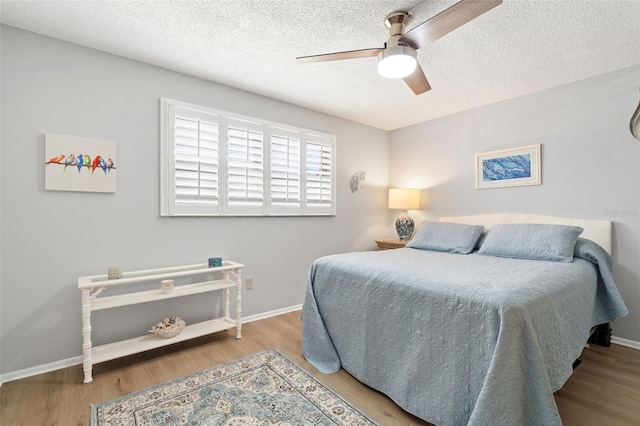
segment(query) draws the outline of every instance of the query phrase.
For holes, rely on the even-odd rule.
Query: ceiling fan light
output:
[[[393,46],[384,50],[378,54],[378,63],[377,67],[380,75],[386,78],[403,78],[408,76],[415,71],[417,64],[417,58],[416,50],[408,46]]]

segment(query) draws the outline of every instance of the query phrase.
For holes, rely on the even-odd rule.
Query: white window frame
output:
[[[161,129],[161,168],[160,172],[161,188],[161,216],[336,216],[336,139],[333,135],[245,116],[161,97],[161,111],[160,115]],[[175,191],[175,164],[174,122],[176,110],[184,112],[193,113],[193,117],[205,117],[209,121],[216,117],[218,128],[218,205],[182,204],[176,202]],[[262,203],[247,203],[239,206],[229,202],[228,191],[228,122],[247,121],[252,130],[262,129],[262,163],[263,177]],[[298,204],[292,202],[287,205],[280,203],[271,204],[271,154],[271,142],[272,134],[280,136],[285,135],[300,140],[300,175],[300,199]],[[324,145],[330,153],[330,170],[323,173],[330,178],[329,200],[322,203],[307,203],[307,148],[309,144]]]

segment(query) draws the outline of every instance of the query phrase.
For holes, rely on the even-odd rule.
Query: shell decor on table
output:
[[[184,328],[186,324],[185,321],[178,317],[174,317],[170,318],[164,318],[163,321],[158,323],[149,329],[148,331],[157,335],[164,338],[172,338],[178,335]]]

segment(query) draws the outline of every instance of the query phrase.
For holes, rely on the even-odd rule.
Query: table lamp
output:
[[[389,189],[389,209],[402,209],[403,211],[399,218],[396,221],[396,229],[399,239],[403,241],[410,239],[413,233],[415,224],[413,220],[408,214],[407,209],[418,209],[420,206],[420,189],[413,189],[395,188],[393,189]]]

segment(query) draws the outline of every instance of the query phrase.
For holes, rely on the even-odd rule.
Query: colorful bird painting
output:
[[[66,156],[61,154],[48,160],[45,164],[46,165],[53,163],[60,163],[65,157]]]
[[[44,143],[39,149],[40,155],[31,159],[38,165],[39,172],[44,178],[44,191],[71,191],[92,192],[115,193],[119,172],[116,168],[118,160],[116,148],[116,141],[53,133],[44,133]],[[43,135],[39,134],[40,140]]]
[[[99,167],[105,175],[116,169],[115,164],[112,158],[105,159],[100,155],[96,155],[92,160],[90,155],[86,154],[78,154],[77,156],[74,154],[65,155],[61,154],[49,159],[44,165],[55,164],[64,165],[63,174],[69,166],[75,166],[77,169],[79,174],[81,174],[83,167],[86,167],[91,175],[94,175],[95,169]]]
[[[70,154],[64,161],[64,165],[63,173],[65,172],[68,166],[72,166],[75,165],[75,156],[74,154]]]
[[[100,158],[99,163],[99,167],[102,168],[104,174],[108,173],[107,172],[107,164],[105,160],[101,157]]]
[[[91,164],[91,174],[93,174],[95,170],[99,165],[101,158],[100,154],[99,156],[98,154],[93,160]]]

